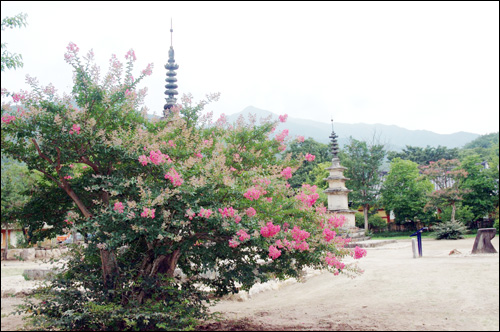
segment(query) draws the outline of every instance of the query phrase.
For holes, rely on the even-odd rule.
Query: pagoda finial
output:
[[[172,17],[171,19],[171,26],[170,30],[171,34],[171,47],[173,47],[173,32]]]
[[[337,159],[338,157],[339,148],[337,140],[338,136],[335,134],[333,124],[333,116],[331,120],[332,124],[332,133],[329,137],[331,138],[331,144],[333,159]]]
[[[176,84],[177,80],[176,75],[177,75],[175,71],[180,67],[175,62],[174,55],[173,42],[172,44],[173,39],[173,35],[172,18],[171,20],[171,26],[170,30],[171,34],[171,45],[168,53],[169,57],[168,61],[164,68],[167,69],[166,77],[167,76],[166,80],[167,84],[165,86],[166,89],[165,94],[169,97],[165,99],[167,103],[164,106],[164,117],[167,117],[170,111],[169,111],[176,103],[176,99],[174,96],[178,94],[177,89],[178,85]]]

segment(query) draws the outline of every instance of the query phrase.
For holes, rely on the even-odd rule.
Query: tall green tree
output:
[[[370,208],[376,204],[379,198],[381,183],[382,179],[380,175],[380,171],[386,152],[383,144],[377,144],[376,142],[368,143],[365,141],[359,141],[351,137],[349,142],[340,155],[341,164],[347,168],[345,176],[350,179],[346,183],[347,188],[353,190],[349,195],[355,206],[362,206],[365,220],[365,230],[368,231],[368,213]]]
[[[494,210],[498,203],[497,181],[498,177],[495,176],[499,173],[496,169],[487,169],[481,164],[483,160],[479,155],[472,155],[465,158],[461,163],[461,168],[469,175],[461,180],[460,187],[466,191],[463,196],[462,206],[468,206],[476,220],[483,217]]]
[[[395,216],[396,222],[400,223],[405,221],[426,220],[427,218],[424,212],[424,208],[427,202],[427,195],[433,191],[434,187],[429,180],[422,177],[417,163],[399,158],[396,158],[391,161],[390,170],[387,175],[382,186],[381,192],[382,196],[382,204],[387,211],[393,211]]]
[[[15,69],[23,66],[22,55],[14,53],[9,52],[7,49],[7,44],[2,42],[1,45],[1,71],[4,71],[6,69]],[[1,24],[2,40],[4,32],[7,28],[13,29],[11,28],[26,26],[26,22],[27,14],[21,13],[13,17],[7,17],[3,18]]]

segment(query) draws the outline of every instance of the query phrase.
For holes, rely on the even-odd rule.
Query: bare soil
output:
[[[247,301],[224,300],[215,305],[211,310],[223,313],[223,320],[203,323],[197,329],[207,331],[260,331],[311,330],[378,331],[383,330],[416,331],[444,330],[451,331],[499,331],[499,254],[471,255],[474,238],[459,240],[423,240],[423,257],[414,260],[410,240],[401,240],[396,243],[367,249],[369,255],[358,262],[365,273],[353,279],[343,275],[336,276],[326,273],[313,276],[302,283],[287,283],[276,289],[253,294]],[[22,302],[22,297],[2,297],[1,302],[2,310],[1,329],[6,331],[22,328],[22,321],[19,316],[3,316],[13,310],[13,306]],[[498,236],[492,242],[495,248],[499,249]],[[2,261],[2,290],[4,288],[4,267]],[[455,248],[459,253],[449,255]]]

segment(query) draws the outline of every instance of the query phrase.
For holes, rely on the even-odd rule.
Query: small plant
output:
[[[26,281],[28,281],[32,279],[25,273],[22,274],[22,275]]]
[[[25,257],[24,259],[21,255],[14,255],[14,258],[17,260],[21,261],[25,261]]]
[[[499,219],[497,218],[494,222],[494,229],[495,227],[498,234],[500,232],[499,229]]]
[[[462,224],[458,222],[454,221],[448,221],[450,222],[445,222],[439,225],[435,225],[433,229],[434,229],[435,236],[437,240],[444,239],[451,239],[455,240],[464,238],[463,234],[464,235],[466,231],[466,227]]]

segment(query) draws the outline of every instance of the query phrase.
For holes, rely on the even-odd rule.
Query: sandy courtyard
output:
[[[246,301],[221,301],[211,310],[222,312],[227,319],[246,322],[249,327],[266,329],[327,330],[499,330],[499,254],[470,255],[475,238],[459,240],[423,240],[423,258],[413,259],[410,239],[379,247],[367,249],[369,255],[358,262],[365,273],[353,279],[341,275],[335,276],[326,272],[309,278],[303,283],[286,283],[277,289],[254,294]],[[2,330],[11,330],[20,327],[22,323],[18,316],[3,316],[12,309],[13,304],[22,302],[19,298],[3,297],[2,302]],[[2,261],[2,290],[7,268]],[[499,249],[498,236],[493,239],[494,248]],[[454,248],[462,253],[448,255]],[[220,325],[214,324],[209,328],[213,329]]]

